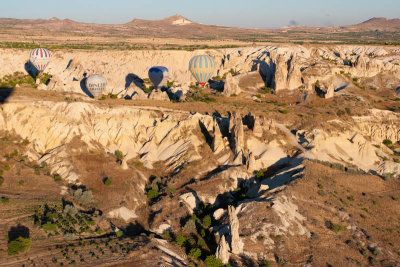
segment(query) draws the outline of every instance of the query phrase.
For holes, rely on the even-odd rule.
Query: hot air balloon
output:
[[[154,86],[156,90],[159,88],[166,87],[167,85],[167,81],[169,77],[169,72],[167,68],[162,66],[157,66],[150,68],[148,75],[149,75],[149,78],[154,85]]]
[[[43,72],[50,62],[51,58],[51,54],[47,49],[43,48],[37,48],[30,51],[30,61],[36,68],[39,72]]]
[[[107,83],[106,79],[102,76],[98,74],[92,74],[94,75],[90,75],[86,80],[86,87],[91,94],[96,98],[102,94],[105,88]]]
[[[212,76],[215,70],[216,66],[214,59],[207,55],[197,55],[199,56],[194,56],[190,61],[189,65],[189,69],[197,81],[204,87],[207,82]]]

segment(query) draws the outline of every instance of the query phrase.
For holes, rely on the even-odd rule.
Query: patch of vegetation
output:
[[[53,178],[54,176],[54,181],[60,181],[61,179],[61,175],[57,174],[54,174]]]
[[[103,180],[104,185],[109,186],[113,183],[112,182],[111,178],[105,177]]]
[[[85,235],[95,234],[96,228],[95,229],[96,224],[94,220],[92,215],[79,211],[72,205],[66,204],[63,210],[62,205],[50,206],[46,204],[45,205],[36,209],[34,214],[32,217],[35,225],[47,232],[50,232],[49,235],[63,235],[65,240],[75,240],[75,235],[87,234]]]
[[[0,178],[0,186],[4,183],[4,179],[1,175]]]
[[[289,111],[287,110],[280,110],[278,111],[282,114],[286,114],[285,115],[289,113]]]
[[[8,243],[8,255],[15,255],[20,253],[23,252],[29,251],[31,246],[31,240],[30,238],[18,237],[17,239],[13,240]]]
[[[174,85],[175,81],[167,81],[167,86],[168,88],[172,88]]]
[[[335,224],[329,221],[327,222],[326,223],[327,228],[336,233],[339,233],[345,231],[345,227],[343,225],[339,224]]]
[[[84,191],[80,188],[74,192],[74,200],[79,203],[86,205],[87,205],[93,202],[94,201],[94,197],[93,196],[92,191]]]
[[[273,88],[267,87],[263,87],[262,89],[261,87],[261,92],[265,94],[271,94],[275,95],[276,93],[276,92]]]
[[[2,203],[4,204],[9,203],[9,198],[5,197],[1,197],[1,203]]]
[[[221,260],[215,257],[215,255],[211,255],[207,257],[204,262],[207,267],[223,267],[224,265]]]
[[[256,173],[256,178],[258,179],[262,179],[264,176],[264,171],[262,170],[258,170]]]
[[[393,143],[391,140],[387,139],[386,138],[383,142],[383,144],[385,144],[387,146],[394,144]]]
[[[7,75],[2,78],[0,78],[0,87],[6,87],[13,88],[17,86],[18,85],[28,84],[34,87],[36,87],[36,82],[34,78],[29,75],[22,72],[15,72],[15,73],[8,75]]]

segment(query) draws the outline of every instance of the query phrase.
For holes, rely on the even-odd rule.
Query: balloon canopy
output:
[[[167,68],[162,66],[157,66],[150,68],[150,69],[148,73],[149,77],[149,78],[154,85],[155,89],[168,86],[167,85],[167,81],[169,77],[169,72]]]
[[[43,72],[50,62],[51,58],[51,54],[47,49],[43,48],[37,48],[30,51],[30,61],[36,68],[39,72]]]
[[[196,80],[204,87],[208,80],[210,80],[216,68],[216,65],[214,59],[207,55],[197,55],[199,56],[194,56],[190,61],[189,65],[189,69]]]
[[[91,94],[96,98],[102,94],[106,87],[107,82],[105,78],[102,76],[98,74],[92,74],[94,75],[90,75],[86,80],[86,87]]]

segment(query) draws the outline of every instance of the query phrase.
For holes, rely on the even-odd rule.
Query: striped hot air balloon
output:
[[[36,48],[38,49],[33,49],[30,53],[30,61],[36,68],[39,72],[43,72],[50,62],[51,58],[51,54],[47,49],[43,48]]]
[[[214,72],[216,68],[216,65],[214,59],[207,55],[197,55],[199,56],[194,56],[190,61],[189,65],[189,69],[197,81],[204,87],[208,80],[211,79]]]
[[[154,85],[155,89],[157,89],[168,86],[167,85],[167,81],[169,77],[169,72],[167,68],[162,66],[157,66],[150,68],[148,75],[149,75],[149,78]]]
[[[98,74],[91,74],[86,80],[86,87],[95,99],[96,98],[102,94],[106,87],[107,82],[105,78],[102,76]]]

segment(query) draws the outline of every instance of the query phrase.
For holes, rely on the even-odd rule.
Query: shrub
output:
[[[208,215],[204,217],[203,220],[203,225],[208,228],[211,226],[212,222],[211,216],[209,215]]]
[[[204,262],[207,265],[205,266],[212,267],[223,267],[224,265],[220,259],[218,259],[213,255],[211,255],[207,257]]]
[[[119,231],[116,232],[116,236],[119,238],[122,237],[123,233],[120,229]]]
[[[152,189],[148,191],[147,194],[148,198],[150,199],[154,199],[158,198],[159,194],[159,192],[153,189]]]
[[[8,255],[15,255],[21,252],[25,252],[30,250],[31,244],[31,240],[30,238],[18,237],[18,238],[8,243]]]
[[[170,82],[171,81],[167,81],[167,87],[170,88],[174,86],[174,81]]]
[[[78,211],[74,206],[70,205],[66,205],[64,208],[63,212],[67,214],[76,214]]]
[[[4,179],[1,175],[0,177],[0,186],[3,184],[4,180]]]
[[[260,171],[257,171],[256,176],[256,178],[260,179],[264,177],[264,172],[262,170],[258,170]]]
[[[107,178],[104,179],[104,183],[106,186],[110,186],[112,182],[112,180],[111,179],[107,177]]]
[[[5,204],[5,203],[9,203],[9,198],[3,197],[1,197],[1,202]]]
[[[54,174],[54,180],[56,181],[60,181],[61,180],[61,176],[58,174]]]
[[[190,250],[189,255],[191,257],[195,259],[198,259],[201,255],[201,250],[198,248],[194,248]]]
[[[10,171],[10,166],[5,166],[4,169],[6,171]]]
[[[65,233],[67,234],[63,234],[65,235],[63,236],[65,240],[70,241],[75,240],[75,234],[71,233]]]
[[[47,222],[46,224],[42,225],[42,229],[46,231],[55,231],[57,228],[56,224],[52,224],[51,222]]]
[[[387,139],[386,138],[383,142],[383,144],[388,145],[386,146],[391,145],[393,144],[391,140]]]
[[[288,115],[288,110],[279,110],[279,112],[286,115],[287,113]]]
[[[115,153],[115,155],[118,161],[122,161],[124,157],[124,155],[122,151],[118,150],[116,150]]]
[[[182,246],[185,242],[187,239],[186,237],[182,235],[178,235],[176,238],[176,241],[178,245]]]
[[[93,202],[93,196],[92,191],[84,191],[81,189],[77,189],[74,193],[74,197],[75,201],[85,204],[89,204]]]
[[[18,186],[24,186],[24,181],[22,180],[18,182]]]

